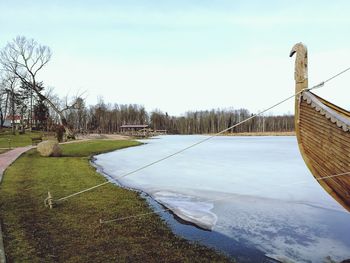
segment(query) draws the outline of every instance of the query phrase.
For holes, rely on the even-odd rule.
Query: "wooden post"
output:
[[[46,201],[47,206],[51,209],[53,208],[53,200],[52,196],[50,192],[48,192],[48,196],[46,200],[47,202]]]

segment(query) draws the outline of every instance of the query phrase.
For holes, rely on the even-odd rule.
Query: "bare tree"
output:
[[[17,76],[27,86],[30,91],[30,119],[29,124],[32,129],[32,114],[33,96],[33,92],[36,92],[39,98],[41,94],[37,86],[37,80],[36,78],[38,73],[49,61],[51,57],[51,51],[49,47],[40,45],[36,41],[32,39],[28,39],[22,36],[17,36],[13,41],[8,43],[6,47],[1,51],[0,56],[0,62],[4,70]]]
[[[3,75],[0,75],[0,130],[2,130],[4,123],[5,120],[7,116],[8,105],[9,99],[9,94],[7,91],[6,87],[6,83],[5,79]]]
[[[16,110],[18,102],[18,94],[16,89],[19,83],[19,79],[14,75],[12,73],[12,75],[7,73],[3,76],[1,85],[3,89],[6,94],[6,99],[5,112],[7,111],[7,107],[9,106],[10,118],[11,116],[12,133],[15,134],[16,128],[15,122],[16,116]]]
[[[35,40],[26,38],[22,36],[18,36],[13,41],[8,43],[4,49],[0,53],[0,64],[4,71],[12,73],[16,76],[27,86],[31,93],[30,106],[30,127],[32,127],[32,114],[33,96],[33,92],[38,96],[41,101],[45,101],[60,117],[61,122],[65,129],[68,135],[72,135],[72,133],[68,126],[67,121],[63,113],[63,110],[61,110],[47,97],[42,93],[42,86],[38,84],[37,76],[39,71],[50,61],[52,54],[50,47],[38,44]],[[67,106],[66,108],[74,107],[74,105]]]

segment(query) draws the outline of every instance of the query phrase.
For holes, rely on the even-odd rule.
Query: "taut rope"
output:
[[[322,87],[328,82],[350,70],[350,66],[344,70],[340,72],[312,87],[303,89],[296,93],[276,103],[260,112],[253,115],[225,129],[213,135],[199,141],[182,149],[164,157],[143,166],[122,175],[117,179],[123,178],[130,175],[154,165],[168,159],[185,151],[201,144],[232,129],[245,123],[263,114],[268,111],[293,98],[305,91],[308,91]],[[88,188],[69,195],[55,200],[51,200],[55,203],[60,202],[81,194],[92,190],[105,185],[111,183],[111,181],[107,181],[105,182]]]

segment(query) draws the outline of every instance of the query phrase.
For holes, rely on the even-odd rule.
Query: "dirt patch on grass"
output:
[[[89,134],[85,135],[79,134],[78,136],[77,134],[77,139],[80,140],[94,140],[99,139],[116,140],[128,140],[133,139],[129,136],[117,134]]]

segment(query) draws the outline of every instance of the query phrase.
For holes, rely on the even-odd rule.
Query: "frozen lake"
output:
[[[180,218],[212,231],[203,231],[205,237],[203,243],[219,248],[234,256],[238,250],[248,249],[247,256],[242,261],[255,261],[249,257],[250,249],[260,251],[269,257],[297,262],[322,262],[327,256],[337,261],[350,258],[350,215],[321,188],[305,166],[298,149],[295,137],[217,137],[185,152],[124,178],[119,178],[119,176],[179,150],[204,138],[197,136],[164,136],[142,141],[146,144],[96,156],[95,163],[102,168],[105,174],[127,187],[142,190],[158,202],[169,208]],[[191,239],[186,233],[181,233],[181,227],[174,227],[181,234]]]

